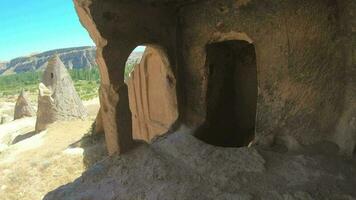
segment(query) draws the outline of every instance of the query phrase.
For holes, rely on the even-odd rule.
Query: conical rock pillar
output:
[[[22,90],[16,102],[14,113],[14,120],[19,119],[25,117],[30,117],[34,116],[34,110],[30,103],[24,90]]]
[[[87,112],[79,96],[76,91],[72,80],[64,65],[58,56],[54,56],[49,60],[46,68],[43,75],[42,80],[39,86],[38,107],[37,113],[36,130],[38,132],[46,129],[48,125],[56,121],[62,120],[81,119],[85,118],[87,116]]]

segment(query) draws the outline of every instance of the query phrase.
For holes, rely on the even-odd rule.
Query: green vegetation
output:
[[[73,81],[83,80],[84,81],[98,81],[99,83],[100,78],[98,69],[96,67],[92,69],[79,69],[69,70],[69,72]]]
[[[79,69],[69,70],[69,72],[74,82],[74,85],[79,95],[82,100],[88,100],[98,96],[98,91],[100,82],[100,78],[98,68],[96,67],[92,69]]]
[[[0,97],[4,97],[14,95],[18,95],[21,90],[23,89],[31,93],[36,92],[38,87],[39,81],[42,74],[41,72],[27,72],[19,74],[15,74],[7,75],[0,76]]]
[[[132,64],[127,64],[125,67],[125,75],[124,73],[125,81],[129,76],[132,71],[133,71],[136,64],[134,63],[130,63]]]
[[[26,72],[17,74],[5,75],[0,76],[0,99],[15,99],[22,89],[28,92],[29,96],[31,100],[36,101],[38,93],[38,85],[40,82],[43,72],[37,71],[33,71],[31,72]],[[70,75],[74,83],[74,85],[79,95],[82,100],[88,100],[98,96],[98,90],[100,82],[100,78],[98,68],[94,67],[96,68],[90,69],[77,69],[69,70]],[[135,67],[135,63],[130,63],[125,68],[125,79],[127,79]]]
[[[19,94],[22,89],[26,90],[29,93],[30,99],[36,99],[38,92],[38,85],[40,82],[42,76],[42,72],[36,71],[28,72],[16,74],[6,75],[0,76],[0,98],[7,98],[15,96]],[[91,69],[78,69],[68,70],[73,80],[76,89],[78,93],[82,100],[86,100],[94,98],[98,95],[98,89],[100,81],[99,72],[97,68]]]

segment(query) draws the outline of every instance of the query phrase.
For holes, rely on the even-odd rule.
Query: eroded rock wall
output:
[[[76,8],[82,22],[97,45],[97,61],[100,67],[102,84],[100,91],[103,122],[109,153],[124,152],[133,144],[127,87],[124,83],[124,68],[126,60],[132,50],[138,45],[149,44],[157,45],[166,51],[173,73],[177,80],[178,122],[186,124],[191,128],[197,128],[205,121],[207,108],[207,90],[209,73],[206,66],[206,44],[229,40],[244,40],[254,45],[256,54],[258,90],[255,134],[257,143],[269,145],[274,143],[276,137],[285,137],[290,143],[303,144],[317,143],[323,140],[330,140],[337,143],[343,148],[348,137],[354,141],[355,132],[353,127],[355,94],[354,90],[355,58],[353,45],[346,45],[355,39],[354,1],[350,0],[285,0],[268,1],[262,0],[246,0],[166,1],[161,0],[143,1],[103,1],[75,0]],[[354,143],[349,143],[343,151],[350,152]]]
[[[141,59],[140,63],[136,65],[127,82],[129,93],[129,98],[130,108],[132,115],[132,126],[133,138],[148,141],[159,135],[161,135],[169,131],[172,125],[178,117],[176,94],[176,82],[174,76],[171,71],[166,55],[163,51],[156,47],[147,47]]]
[[[100,97],[102,118],[108,150],[110,154],[127,151],[133,145],[131,118],[131,113],[129,108],[128,89],[124,81],[124,73],[125,63],[132,50],[139,45],[147,44],[158,45],[165,50],[174,74],[175,68],[176,22],[175,8],[169,4],[157,4],[149,2],[119,1],[98,1],[74,0],[76,9],[82,23],[88,30],[97,47],[97,62],[99,66],[101,75]]]
[[[182,47],[183,61],[180,65],[184,70],[180,77],[184,75],[186,96],[188,102],[186,119],[195,125],[204,120],[206,111],[206,77],[208,73],[205,65],[206,53],[205,48],[207,44],[225,40],[246,40],[254,44],[256,50],[258,79],[258,93],[256,135],[257,141],[270,144],[275,136],[279,134],[285,134],[289,135],[302,144],[314,143],[327,138],[335,131],[335,127],[342,110],[342,102],[344,91],[343,81],[345,72],[345,67],[343,63],[342,44],[338,32],[338,12],[336,2],[316,0],[312,1],[246,1],[241,5],[240,1],[220,0],[218,1],[209,1],[184,7],[180,13],[181,20],[180,27],[182,31]]]
[[[340,34],[343,40],[344,54],[343,56],[344,60],[344,64],[346,68],[344,82],[345,86],[344,101],[343,110],[336,129],[334,141],[338,144],[340,148],[342,153],[349,155],[356,152],[356,1],[350,0],[339,0],[340,26]]]

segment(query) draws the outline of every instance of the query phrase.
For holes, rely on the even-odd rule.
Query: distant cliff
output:
[[[13,59],[8,62],[0,62],[0,75],[5,74],[9,74],[18,73],[36,70],[40,70],[44,68],[49,58],[54,54],[58,54],[60,58],[67,68],[71,69],[86,68],[91,68],[96,66],[95,57],[95,47],[86,46],[84,47],[80,47],[60,49],[53,50],[29,56],[24,57],[20,57]]]
[[[13,74],[31,71],[37,70],[41,70],[45,67],[47,62],[54,54],[58,54],[61,60],[64,64],[66,68],[71,69],[91,68],[96,66],[95,58],[96,54],[96,48],[89,46],[82,47],[77,47],[61,49],[57,49],[36,54],[29,56],[20,57],[13,59],[8,62],[4,62],[0,61],[0,75]],[[133,64],[140,61],[139,60],[141,57],[143,52],[132,52],[128,59],[127,64]]]

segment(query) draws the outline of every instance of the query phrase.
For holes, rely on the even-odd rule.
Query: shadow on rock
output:
[[[34,131],[30,131],[32,132],[29,132],[25,134],[19,135],[15,137],[11,144],[12,144],[12,145],[24,140],[29,138],[37,134],[38,133]]]

